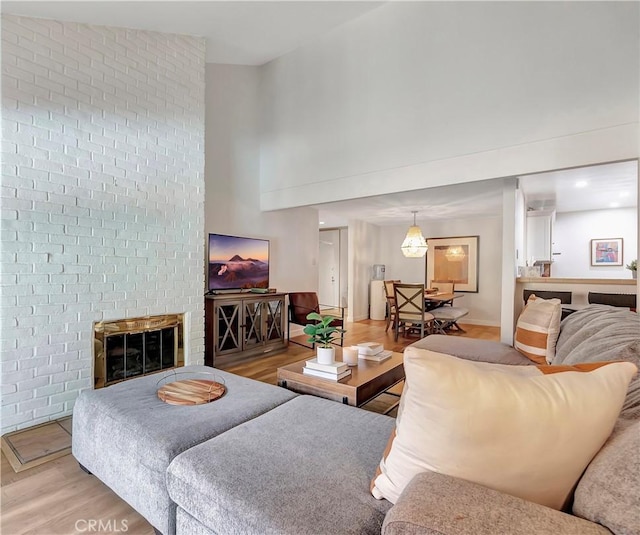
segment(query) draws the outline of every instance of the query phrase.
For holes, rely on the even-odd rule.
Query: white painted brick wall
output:
[[[203,289],[204,285],[204,94],[205,44],[199,38],[2,15],[2,187],[0,192],[2,253],[0,257],[1,295],[2,433],[69,415],[78,392],[92,386],[94,321],[169,313],[187,313],[186,363],[204,363]]]

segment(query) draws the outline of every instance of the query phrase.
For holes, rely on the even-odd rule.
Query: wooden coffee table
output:
[[[359,359],[358,366],[350,367],[352,374],[338,382],[303,374],[303,370],[306,360],[314,358],[314,353],[309,353],[307,359],[277,369],[277,379],[278,385],[299,393],[313,395],[355,406],[361,406],[370,401],[401,381],[405,378],[402,353],[393,353],[390,358],[380,363]],[[336,348],[336,360],[341,360],[341,348]]]

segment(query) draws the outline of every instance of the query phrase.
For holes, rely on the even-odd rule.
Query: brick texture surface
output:
[[[186,313],[185,351],[187,364],[203,363],[204,345],[203,299],[204,277],[204,135],[205,43],[201,38],[2,15],[2,182],[0,192],[1,273],[2,433],[70,415],[78,392],[92,386],[93,323],[102,320],[169,313]]]

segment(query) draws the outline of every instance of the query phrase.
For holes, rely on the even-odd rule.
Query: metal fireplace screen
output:
[[[98,388],[136,377],[184,365],[183,344],[183,314],[136,318],[96,323],[94,330],[94,386]]]

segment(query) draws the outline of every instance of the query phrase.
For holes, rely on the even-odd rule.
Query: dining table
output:
[[[443,306],[450,303],[455,299],[462,297],[464,297],[464,293],[446,292],[432,292],[427,290],[425,293],[425,307],[427,311]]]

